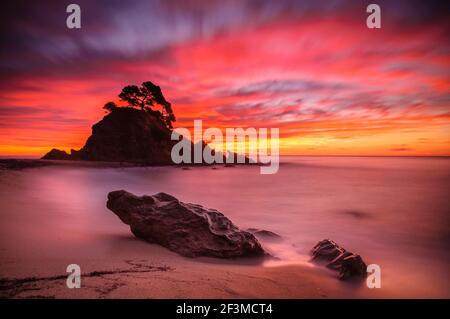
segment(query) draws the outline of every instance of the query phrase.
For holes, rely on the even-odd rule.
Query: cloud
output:
[[[72,116],[69,111],[59,110],[49,108],[41,106],[32,107],[28,106],[2,106],[0,109],[0,123],[5,127],[16,127],[25,126],[29,128],[37,123],[42,123],[44,124],[43,128],[47,129],[51,129],[52,126],[59,125],[64,125],[68,124],[71,125],[75,124],[80,125],[89,125],[88,120],[75,117]]]
[[[450,47],[448,43],[449,25],[442,2],[398,1],[379,1],[383,11],[383,29],[369,31],[364,24],[366,2],[340,1],[254,0],[208,1],[204,0],[174,1],[95,1],[79,0],[82,10],[82,30],[68,30],[65,26],[65,3],[52,1],[16,1],[3,4],[0,34],[0,133],[9,144],[20,143],[29,138],[32,142],[41,131],[52,132],[39,137],[41,142],[47,139],[48,143],[82,144],[89,134],[91,124],[103,116],[102,105],[108,100],[116,100],[122,86],[151,80],[161,86],[165,95],[172,103],[180,126],[190,126],[193,119],[203,119],[207,126],[236,126],[279,127],[283,136],[290,139],[288,144],[298,148],[296,140],[305,137],[347,143],[369,136],[374,138],[358,145],[358,150],[371,146],[385,152],[390,146],[380,141],[389,134],[397,133],[408,144],[419,136],[426,136],[442,142],[449,137],[445,132],[450,101],[448,76]],[[427,145],[417,140],[417,144],[431,148],[439,144]]]
[[[413,148],[409,148],[404,144],[401,145],[397,147],[391,148],[390,151],[397,152],[402,152],[411,151],[415,150]]]
[[[298,21],[311,21],[329,16],[342,16],[351,21],[361,21],[360,15],[365,12],[365,3],[357,4],[351,1],[301,1],[285,0],[275,2],[270,0],[246,1],[239,0],[221,1],[149,1],[139,0],[125,1],[112,0],[95,1],[81,0],[77,2],[82,7],[82,28],[78,30],[70,30],[65,27],[65,8],[67,3],[44,0],[37,2],[19,0],[2,3],[1,21],[2,25],[0,36],[2,44],[0,67],[3,73],[13,74],[34,71],[40,71],[64,66],[73,68],[90,60],[125,59],[163,55],[171,47],[194,41],[202,41],[211,39],[218,35],[226,33],[238,35],[241,31],[259,27],[280,19]],[[420,1],[380,1],[383,8],[383,18],[397,25],[414,25],[421,26],[445,19],[448,5],[435,1],[428,1],[426,6]]]
[[[301,93],[318,91],[327,89],[328,90],[342,90],[347,88],[347,85],[340,83],[327,83],[324,81],[316,81],[297,79],[285,79],[281,80],[271,80],[253,83],[232,87],[219,89],[214,93],[220,96],[242,96],[258,94],[271,94],[288,93],[292,92]]]

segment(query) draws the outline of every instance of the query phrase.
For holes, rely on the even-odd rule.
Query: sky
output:
[[[52,148],[69,149],[82,147],[92,128],[105,114],[101,107],[108,101],[120,102],[117,96],[123,86],[149,80],[161,86],[166,99],[172,103],[177,120],[174,126],[192,128],[194,119],[202,119],[204,127],[231,127],[280,128],[280,153],[285,155],[450,156],[450,41],[449,4],[442,1],[242,1],[194,1],[43,1],[8,1],[2,3],[0,41],[0,156],[41,156]],[[74,2],[81,6],[81,29],[67,29],[66,24],[66,6]],[[381,29],[368,29],[366,25],[368,3],[378,3],[381,8]]]

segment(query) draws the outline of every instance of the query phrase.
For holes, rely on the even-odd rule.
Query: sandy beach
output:
[[[37,262],[4,262],[2,266],[0,296],[11,298],[356,298],[396,297],[394,294],[382,289],[368,289],[363,281],[359,284],[339,281],[334,273],[323,268],[309,265],[264,266],[248,260],[220,260],[209,258],[188,259],[173,253],[162,247],[146,243],[130,237],[122,237],[117,248],[121,253],[111,260],[86,260],[81,263],[82,275],[81,289],[67,289],[65,267],[71,260],[46,260],[42,262],[43,267],[38,268],[31,266]]]
[[[278,175],[267,178],[255,173],[257,167],[210,168],[200,167],[184,170],[178,167],[124,167],[99,163],[66,162],[42,167],[0,171],[0,199],[2,203],[0,218],[0,297],[5,298],[395,298],[447,298],[449,293],[448,281],[442,280],[448,275],[446,242],[442,240],[446,230],[443,223],[448,201],[444,190],[448,180],[440,178],[450,163],[444,159],[289,158]],[[107,193],[117,189],[127,189],[137,194],[154,194],[162,190],[185,201],[197,203],[221,211],[242,229],[254,227],[275,232],[281,236],[281,241],[259,238],[263,248],[277,258],[251,259],[187,258],[156,244],[145,242],[134,237],[127,226],[106,207]],[[331,238],[348,249],[361,255],[367,264],[375,263],[382,267],[382,289],[368,289],[363,279],[358,283],[338,280],[338,273],[310,262],[309,252],[316,242],[325,238]],[[81,289],[68,289],[66,268],[69,264],[78,264],[81,268]],[[436,189],[428,196],[419,196],[425,189]],[[393,185],[381,193],[378,185]],[[349,197],[356,184],[358,192],[356,197]],[[424,218],[423,212],[435,213]],[[234,187],[240,179],[240,188]]]

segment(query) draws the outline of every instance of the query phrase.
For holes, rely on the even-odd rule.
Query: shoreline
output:
[[[168,164],[148,165],[144,163],[122,162],[95,161],[81,160],[60,160],[38,159],[27,159],[9,158],[7,159],[0,159],[0,169],[6,169],[4,170],[14,169],[19,170],[17,169],[36,168],[50,166],[82,167],[95,168],[119,168],[148,167],[179,167],[183,168],[204,167],[215,167],[219,166],[223,167],[246,166],[263,166],[266,164],[256,163],[214,163],[210,164],[206,163],[192,163]]]
[[[126,242],[132,252],[126,251],[120,256],[113,257],[109,260],[86,259],[79,263],[82,272],[80,289],[67,289],[66,281],[65,265],[74,262],[75,258],[59,259],[44,259],[37,263],[11,262],[2,265],[0,280],[0,298],[157,298],[275,298],[279,299],[300,298],[382,298],[395,296],[384,290],[366,288],[364,280],[359,283],[345,282],[339,280],[329,271],[319,266],[295,265],[265,266],[261,264],[252,264],[249,259],[223,260],[208,258],[198,258],[192,259],[180,256],[162,247],[132,239]]]
[[[122,168],[109,163],[61,160],[52,162],[56,165],[38,170],[10,171],[2,170],[3,184],[2,244],[0,248],[0,297],[25,298],[425,298],[448,298],[448,286],[441,280],[445,274],[446,257],[442,246],[431,245],[441,230],[440,226],[426,225],[435,231],[424,234],[413,232],[414,219],[423,215],[409,215],[408,228],[398,229],[402,220],[394,224],[384,219],[397,216],[391,212],[415,211],[403,205],[411,198],[406,197],[395,205],[376,209],[363,203],[350,201],[345,195],[362,172],[372,184],[365,184],[372,191],[380,171],[356,170],[356,175],[345,174],[345,179],[333,178],[346,172],[338,165],[333,166],[322,164],[327,170],[309,169],[306,164],[286,166],[286,170],[271,178],[272,185],[277,185],[275,192],[267,192],[264,186],[239,193],[233,192],[236,178],[249,181],[241,187],[260,181],[260,175],[244,168],[213,171],[204,166],[200,179],[195,171],[183,173],[180,168],[168,169],[118,169],[106,170],[94,169],[103,167]],[[242,229],[253,227],[270,230],[280,234],[290,246],[274,245],[274,255],[282,259],[260,264],[243,259],[228,260],[205,258],[189,259],[178,255],[162,247],[140,241],[132,236],[127,226],[121,223],[105,208],[104,197],[112,189],[123,187],[139,194],[152,194],[161,190],[175,195],[184,200],[219,209]],[[383,266],[382,289],[368,289],[363,281],[360,285],[339,281],[336,273],[306,262],[308,249],[317,241],[329,237],[345,247],[359,254],[369,263],[376,263]],[[301,177],[306,181],[324,181],[320,188],[304,193],[305,187],[301,182],[295,190],[300,199],[283,196],[289,181]],[[78,263],[84,276],[81,289],[68,289],[65,284],[66,266]],[[328,205],[323,206],[325,194],[337,189],[333,183],[339,181],[345,201],[329,198]],[[370,199],[374,202],[391,198],[390,192]],[[391,180],[399,181],[409,170],[400,170]],[[394,241],[371,243],[367,238],[377,239],[381,236]],[[406,235],[404,244],[395,242],[395,235]],[[418,201],[414,206],[420,208],[421,204],[429,207],[428,201]],[[225,182],[222,187],[214,188],[218,181]],[[271,213],[275,210],[285,212],[279,216]],[[410,242],[416,242],[415,249],[411,252]],[[399,190],[412,191],[401,184]],[[186,184],[192,185],[192,189],[182,187]],[[225,198],[237,198],[231,203]],[[364,163],[358,167],[372,167]],[[386,168],[398,168],[398,164]]]
[[[122,162],[98,161],[65,159],[61,160],[57,160],[36,158],[14,158],[0,158],[0,170],[19,170],[31,168],[36,168],[52,166],[67,167],[105,168],[135,168],[139,167],[146,168],[155,167],[153,168],[172,167],[178,167],[182,169],[188,169],[202,167],[207,167],[214,168],[221,167],[225,168],[242,167],[242,166],[253,167],[267,166],[267,164],[257,163],[214,163],[210,164],[206,163],[193,163],[167,164],[149,165],[144,163]],[[316,156],[302,155],[285,155],[280,157],[278,165],[283,166],[294,164],[288,160],[294,158],[393,158],[426,159],[424,158],[435,159],[450,159],[450,156],[377,156],[325,155]],[[283,157],[288,161],[280,161]]]

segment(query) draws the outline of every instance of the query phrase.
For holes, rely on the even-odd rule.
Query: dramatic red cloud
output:
[[[263,25],[243,28],[236,32],[224,32],[205,38],[182,42],[156,54],[150,54],[132,59],[106,59],[99,65],[93,64],[70,75],[61,68],[59,73],[17,76],[9,90],[2,90],[2,108],[0,112],[1,155],[41,155],[53,147],[67,149],[81,147],[89,134],[91,125],[102,118],[102,105],[109,100],[117,100],[117,94],[123,85],[150,80],[160,85],[167,99],[172,102],[177,119],[175,127],[191,127],[194,119],[202,119],[205,127],[280,127],[282,154],[334,155],[450,155],[449,69],[450,61],[446,50],[438,50],[442,30],[433,26],[420,29],[400,30],[387,26],[379,30],[368,30],[363,21],[348,21],[344,15],[339,17],[304,20],[277,19]]]

